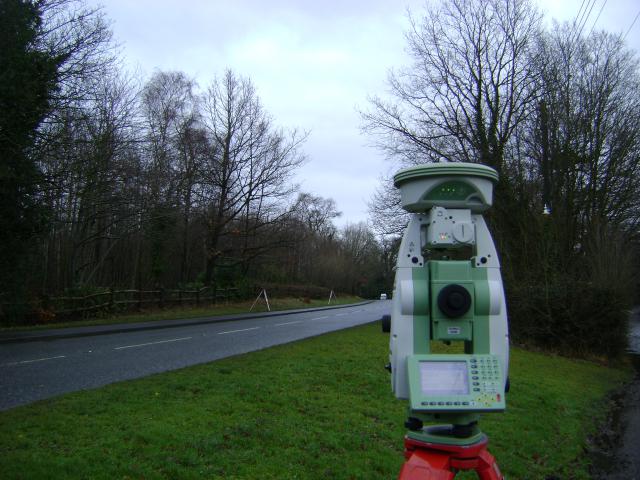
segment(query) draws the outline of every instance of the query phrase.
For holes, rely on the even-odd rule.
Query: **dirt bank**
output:
[[[591,454],[594,461],[594,466],[592,473],[594,480],[640,480],[640,308],[636,307],[632,312],[630,319],[629,342],[629,356],[636,370],[636,377],[623,390],[613,395],[610,400],[611,410],[608,420],[594,440]]]

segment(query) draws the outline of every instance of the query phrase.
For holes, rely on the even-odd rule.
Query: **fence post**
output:
[[[141,311],[142,307],[143,290],[142,292],[141,288],[139,291],[138,289],[138,311]]]
[[[179,290],[178,291],[178,305],[181,306],[182,306],[182,295],[183,291],[181,289]]]
[[[113,312],[114,302],[114,290],[112,286],[110,287],[109,288],[109,301],[108,310],[111,312]]]
[[[200,291],[200,290],[201,289],[197,288],[195,294],[196,292],[196,307],[200,306],[199,305]]]
[[[158,294],[158,303],[160,308],[163,308],[164,306],[164,289],[161,287],[159,287]]]

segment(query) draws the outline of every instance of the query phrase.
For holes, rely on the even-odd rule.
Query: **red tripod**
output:
[[[422,442],[405,437],[405,456],[406,460],[399,474],[399,480],[450,480],[454,479],[457,471],[464,470],[475,470],[481,480],[504,480],[495,459],[487,450],[488,438],[484,436],[479,442],[470,445],[460,446]]]

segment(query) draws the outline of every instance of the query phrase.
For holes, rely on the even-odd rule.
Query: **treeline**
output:
[[[507,294],[513,340],[577,354],[617,354],[625,348],[627,308],[640,298],[638,284],[640,235],[640,72],[637,54],[627,47],[623,36],[584,27],[587,20],[547,28],[534,3],[528,0],[444,0],[428,7],[423,15],[412,16],[407,38],[414,64],[390,74],[389,82],[395,101],[372,98],[370,111],[363,112],[364,128],[401,167],[426,162],[479,162],[495,168],[500,174],[493,207],[488,216],[498,245]],[[370,206],[379,232],[394,235],[403,224],[396,194],[390,182],[381,186]]]
[[[76,0],[8,0],[1,3],[0,26],[2,33],[0,92],[1,202],[0,301],[7,315],[12,305],[37,300],[40,294],[86,293],[97,287],[148,288],[205,285],[247,288],[262,281],[316,285],[357,295],[378,295],[385,281],[383,249],[365,223],[338,228],[332,222],[340,215],[332,199],[298,191],[291,179],[305,159],[302,149],[307,133],[279,128],[261,103],[252,81],[229,70],[202,89],[183,72],[157,72],[145,82],[130,77],[119,65],[108,26],[100,10],[88,9]]]

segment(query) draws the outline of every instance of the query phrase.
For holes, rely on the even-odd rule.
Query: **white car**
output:
[[[380,296],[380,300],[387,300],[387,295],[386,293],[382,293]]]

